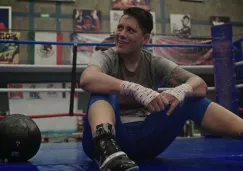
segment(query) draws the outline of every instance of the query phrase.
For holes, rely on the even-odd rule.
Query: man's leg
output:
[[[84,119],[83,144],[84,151],[88,157],[94,160],[99,164],[100,170],[109,170],[113,171],[117,170],[132,171],[138,169],[137,165],[131,160],[127,156],[120,148],[117,144],[116,139],[122,139],[126,142],[129,138],[125,138],[119,116],[119,108],[115,106],[117,106],[116,96],[98,95],[91,95],[91,97],[88,106],[87,115]]]
[[[141,126],[140,133],[137,137],[138,137],[137,144],[137,152],[136,156],[132,156],[133,159],[138,160],[150,159],[155,157],[164,151],[176,138],[180,133],[185,125],[186,121],[190,119],[189,114],[184,108],[185,107],[178,105],[170,116],[166,115],[169,108],[168,106],[164,111],[151,113],[145,120]],[[194,114],[198,114],[197,121],[201,120],[202,117],[205,112],[209,102],[202,99],[196,101],[192,101],[194,106],[200,106],[200,109]]]
[[[141,133],[138,137],[138,143],[137,147],[139,152],[134,158],[142,159],[151,158],[155,157],[165,150],[174,140],[178,135],[183,128],[184,125],[187,120],[191,120],[197,125],[203,129],[207,130],[211,133],[223,136],[242,139],[240,132],[243,131],[243,119],[232,113],[221,106],[213,102],[206,98],[188,97],[182,104],[177,106],[171,116],[166,115],[168,108],[164,111],[153,113],[147,117],[145,121],[141,127]]]
[[[195,98],[191,97],[193,98],[188,98],[188,99],[184,105],[182,106],[184,110],[188,115],[189,119],[191,120],[201,128],[211,133],[221,136],[240,139],[243,139],[242,135],[239,134],[243,131],[243,119],[239,117],[235,114],[223,107],[216,103],[212,102],[210,102],[206,108],[205,104],[206,109],[204,113],[198,111],[201,110],[204,103],[209,100],[205,98]],[[199,99],[199,105],[194,105],[197,104],[197,103],[195,99]],[[197,114],[200,113],[200,115]]]
[[[201,127],[202,128],[209,132],[217,135],[229,137],[237,139],[243,139],[243,133],[242,135],[243,127],[243,119],[238,116],[230,111],[221,106],[216,103],[212,102],[208,107],[202,120]]]
[[[115,105],[114,107],[110,102],[110,98],[108,96],[104,95],[103,95],[94,94],[90,96],[90,100],[89,101],[88,106],[85,117],[83,117],[84,123],[83,139],[82,142],[84,151],[89,158],[93,160],[95,157],[95,146],[93,138],[96,131],[96,126],[105,123],[112,125],[114,128],[115,122],[115,116],[113,108],[115,109]],[[100,114],[96,116],[94,114],[98,112],[100,113]],[[106,111],[100,112],[98,110],[100,109]],[[100,117],[100,122],[99,120]]]

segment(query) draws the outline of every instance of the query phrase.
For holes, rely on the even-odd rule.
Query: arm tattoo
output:
[[[190,78],[194,76],[197,76],[195,75],[192,73],[191,73],[180,67],[176,67],[172,72],[170,76],[169,77],[168,82],[168,86],[173,87],[180,85],[184,83]]]

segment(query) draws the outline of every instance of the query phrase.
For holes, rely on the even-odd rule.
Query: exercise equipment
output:
[[[20,114],[13,114],[5,117],[5,118],[1,120],[0,125],[0,157],[2,160],[15,161],[20,162],[27,161],[36,155],[40,147],[41,141],[41,133],[37,125],[30,117]]]

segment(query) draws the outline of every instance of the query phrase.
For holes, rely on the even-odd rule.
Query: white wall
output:
[[[31,94],[26,92],[27,93],[17,94],[14,96],[9,94],[9,98],[10,114],[15,114],[13,113],[29,115],[37,114],[35,115],[42,114],[47,114],[68,113],[69,111],[70,97],[70,93],[63,94],[62,92],[54,93],[51,94],[47,92],[42,92],[34,94],[40,97],[31,97]],[[72,117],[66,116],[68,117],[43,118],[39,119],[33,119],[37,124],[42,132],[47,132],[51,133],[52,132],[56,133],[61,132],[73,132],[77,130],[77,117]],[[34,85],[37,88],[47,88],[48,84],[41,83],[39,84],[23,84],[18,86],[25,88],[30,88]],[[74,112],[83,112],[77,110],[77,104],[78,100],[76,96],[74,103]],[[62,83],[54,83],[52,88],[62,88]],[[69,88],[70,84],[67,84],[65,86]]]

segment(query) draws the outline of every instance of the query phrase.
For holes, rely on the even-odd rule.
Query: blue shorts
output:
[[[110,96],[99,94],[93,94],[90,98],[88,108],[95,102],[99,100],[105,100],[109,102],[112,106],[115,112],[116,121],[115,125],[116,133],[116,140],[122,151],[128,154],[129,157],[135,160],[149,159],[153,158],[157,156],[161,153],[172,143],[182,130],[184,125],[187,120],[192,120],[196,124],[197,124],[199,127],[204,116],[206,109],[211,102],[208,98],[189,97],[184,100],[183,104],[177,106],[173,113],[169,116],[166,115],[166,111],[169,109],[159,112],[155,112],[146,117],[145,121],[141,122],[136,122],[124,124],[121,123],[118,101],[116,95],[110,95]],[[84,128],[82,144],[83,144],[83,149],[86,154],[90,159],[94,159],[95,152],[95,148],[90,126],[88,120],[88,111],[87,114],[84,118]]]

